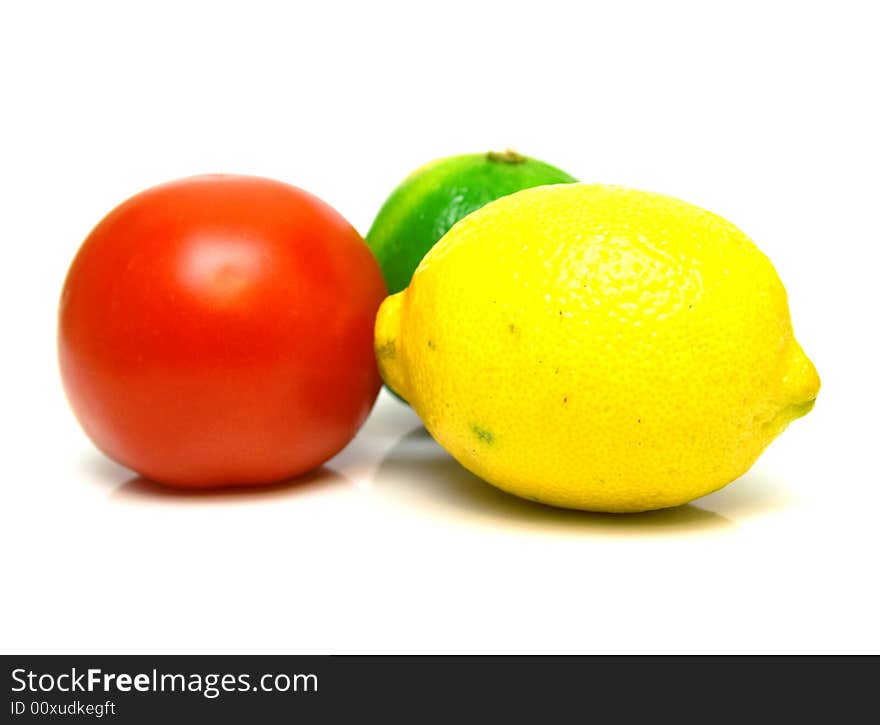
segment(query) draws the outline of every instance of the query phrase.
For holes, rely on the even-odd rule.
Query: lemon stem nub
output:
[[[375,354],[378,368],[385,384],[402,398],[407,399],[407,388],[405,372],[405,366],[402,361],[399,343],[400,315],[404,292],[387,297],[380,307],[376,319],[374,341]]]

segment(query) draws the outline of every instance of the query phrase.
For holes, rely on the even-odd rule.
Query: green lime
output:
[[[487,203],[524,189],[551,184],[576,182],[575,178],[552,165],[508,151],[460,155],[436,160],[417,169],[394,190],[380,210],[365,239],[379,261],[390,295],[406,288],[421,259],[456,222]]]

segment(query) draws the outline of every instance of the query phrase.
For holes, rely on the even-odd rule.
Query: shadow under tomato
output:
[[[373,482],[375,492],[406,508],[461,521],[477,520],[497,526],[523,528],[550,533],[567,533],[609,535],[651,535],[684,534],[735,528],[734,522],[725,515],[690,504],[673,508],[634,514],[616,514],[587,512],[558,508],[525,500],[506,493],[484,482],[459,464],[436,443],[424,429],[418,429],[406,435],[386,453]]]
[[[179,488],[156,482],[137,475],[116,488],[109,495],[110,500],[188,503],[238,503],[250,501],[264,501],[268,499],[293,496],[312,491],[320,487],[350,484],[349,479],[332,469],[323,466],[297,477],[276,483],[258,486],[232,486],[208,488]]]
[[[95,450],[90,450],[78,463],[78,470],[87,476],[90,480],[103,487],[115,487],[125,482],[131,478],[133,471],[119,464]]]

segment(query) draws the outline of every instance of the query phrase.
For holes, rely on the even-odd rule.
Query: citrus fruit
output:
[[[468,470],[507,492],[557,506],[598,511],[631,512],[675,506],[716,490],[745,473],[764,449],[791,421],[812,409],[819,387],[817,372],[793,336],[786,293],[769,259],[734,225],[708,211],[666,196],[611,186],[570,184],[533,188],[496,200],[457,223],[422,260],[407,290],[385,299],[376,322],[376,353],[383,379],[410,402],[431,434]]]
[[[574,178],[557,168],[538,160],[509,151],[459,155],[434,161],[419,168],[403,181],[392,193],[380,210],[366,237],[367,242],[379,262],[390,293],[398,292],[407,286],[414,271],[424,255],[458,220],[489,202],[513,192],[540,185],[574,182]]]

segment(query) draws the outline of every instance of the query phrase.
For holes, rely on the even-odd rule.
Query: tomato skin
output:
[[[336,211],[309,193],[276,181],[254,177],[212,175],[183,179],[148,189],[118,206],[90,233],[74,259],[65,282],[59,310],[58,349],[63,385],[76,416],[94,444],[112,459],[155,481],[186,487],[262,484],[287,479],[319,466],[348,443],[368,415],[381,385],[373,354],[373,320],[386,291],[379,267],[359,234]]]

